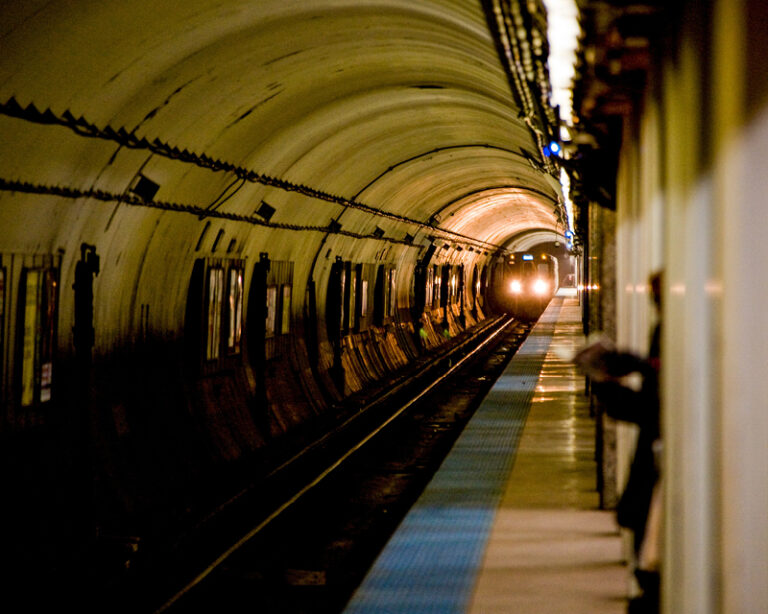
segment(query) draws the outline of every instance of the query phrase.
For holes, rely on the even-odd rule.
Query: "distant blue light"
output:
[[[556,155],[560,153],[561,149],[561,147],[558,142],[554,141],[553,141],[549,143],[548,149],[549,149],[551,153]]]
[[[565,234],[565,237],[570,239],[571,238],[573,237],[573,232],[570,230],[566,230],[564,234]]]
[[[529,254],[525,254],[521,257],[524,261],[528,261],[533,260],[533,255]]]
[[[544,146],[542,151],[545,157],[549,157],[553,154],[548,146]]]

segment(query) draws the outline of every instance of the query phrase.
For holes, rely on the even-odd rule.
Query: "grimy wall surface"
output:
[[[495,253],[523,233],[562,233],[558,174],[541,152],[550,134],[543,12],[538,4],[433,0],[282,0],[166,3],[73,1],[69,2],[3,2],[0,9],[0,434],[7,495],[3,530],[8,556],[19,569],[72,555],[82,535],[157,537],[181,530],[241,487],[243,476],[320,435],[343,416],[342,401],[373,390],[391,375],[489,316],[484,293]],[[523,18],[527,29],[509,31],[506,27]]]

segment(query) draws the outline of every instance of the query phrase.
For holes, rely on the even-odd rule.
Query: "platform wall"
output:
[[[764,163],[768,149],[768,96],[763,63],[768,47],[764,35],[768,11],[761,1],[689,3],[681,13],[680,29],[670,40],[650,76],[644,101],[626,123],[617,201],[618,280],[618,341],[628,347],[643,350],[652,316],[645,283],[648,273],[660,267],[665,270],[662,352],[662,387],[666,526],[663,564],[663,612],[700,614],[762,611],[768,601],[768,485],[766,481],[768,422],[764,399],[768,398],[768,318],[765,306],[768,297],[765,282],[768,177]]]

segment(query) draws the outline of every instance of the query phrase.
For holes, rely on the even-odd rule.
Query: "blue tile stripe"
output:
[[[529,412],[538,379],[562,306],[562,298],[555,298],[487,395],[435,475],[388,543],[345,609],[345,614],[460,614],[467,609],[497,509],[513,466],[519,439]]]

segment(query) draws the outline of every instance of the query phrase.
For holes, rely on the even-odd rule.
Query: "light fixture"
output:
[[[262,200],[260,205],[255,214],[263,219],[268,222],[277,210],[264,201]]]
[[[142,174],[138,172],[128,190],[146,202],[151,202],[159,189],[160,185],[153,181]]]

